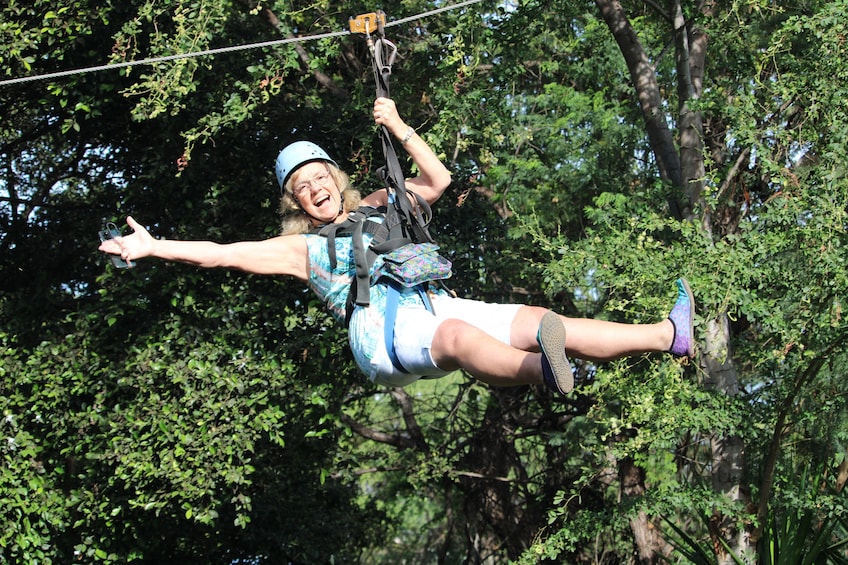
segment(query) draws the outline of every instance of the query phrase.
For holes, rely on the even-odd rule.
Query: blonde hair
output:
[[[307,233],[313,226],[312,219],[302,209],[292,193],[293,175],[290,175],[284,187],[284,192],[280,202],[280,211],[282,216],[281,227],[281,234],[286,235]],[[350,179],[346,173],[331,163],[325,162],[331,177],[340,191],[342,200],[343,212],[350,212],[360,207],[361,196],[359,192],[351,186]]]

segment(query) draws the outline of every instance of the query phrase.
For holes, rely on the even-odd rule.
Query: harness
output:
[[[419,195],[406,189],[404,175],[392,142],[391,133],[381,124],[379,134],[386,165],[377,169],[377,175],[384,183],[388,197],[388,206],[383,208],[362,207],[350,213],[344,222],[317,227],[309,232],[326,237],[331,268],[335,270],[337,263],[335,241],[337,237],[351,237],[356,275],[352,281],[346,307],[345,325],[349,325],[355,306],[370,305],[371,270],[377,258],[408,246],[434,243],[427,227],[433,216],[429,204]],[[365,31],[371,55],[378,97],[388,97],[391,66],[396,54],[396,47],[382,35],[386,16],[380,12],[351,19],[351,31]],[[395,324],[400,294],[405,285],[388,277],[377,277],[376,281],[387,285],[387,295],[384,328],[385,345],[393,365],[402,372],[409,373],[397,357],[394,347]],[[427,291],[431,281],[425,281],[412,287],[419,293],[428,311],[435,313]],[[370,245],[366,247],[363,241],[363,233],[373,234]],[[379,37],[375,40],[370,36],[375,24]]]
[[[355,272],[348,295],[345,314],[345,326],[349,325],[352,314],[357,306],[364,307],[370,305],[370,288],[372,284],[371,270],[378,257],[389,255],[394,251],[409,249],[412,252],[416,251],[413,240],[402,232],[402,222],[398,222],[398,215],[395,205],[383,208],[362,207],[350,213],[344,222],[315,228],[309,232],[327,238],[328,256],[331,270],[335,271],[338,265],[335,242],[337,237],[350,237],[352,244]],[[387,352],[392,363],[397,369],[405,373],[410,373],[399,360],[394,348],[395,324],[400,296],[406,285],[387,276],[379,275],[374,277],[373,283],[387,285],[384,327],[384,339]],[[410,287],[418,293],[428,311],[434,314],[434,309],[427,292],[430,286],[429,280]],[[373,235],[370,245],[365,245],[363,236],[367,233]]]

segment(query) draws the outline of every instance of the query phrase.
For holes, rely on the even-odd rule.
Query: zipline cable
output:
[[[26,77],[21,77],[0,81],[0,87],[29,82],[53,79],[96,72],[178,60],[248,50],[278,46],[292,43],[305,42],[342,36],[352,34],[348,29],[344,31],[329,32],[241,45],[211,49],[195,52],[155,57],[146,59],[101,65]],[[384,27],[391,27],[396,26],[481,2],[483,0],[466,0],[459,3],[428,11],[417,15],[386,23]]]
[[[0,87],[13,84],[58,78],[107,70],[124,68],[198,57],[210,55],[214,55],[251,49],[281,45],[289,43],[302,42],[321,39],[349,34],[349,30],[342,32],[334,32],[276,40],[258,43],[211,49],[202,51],[156,57],[140,60],[115,63],[31,76],[0,81]]]
[[[392,27],[405,24],[416,20],[425,18],[445,12],[475,4],[480,2],[483,0],[465,0],[465,1],[431,10],[418,15],[404,18],[391,22],[386,23],[384,27]]]

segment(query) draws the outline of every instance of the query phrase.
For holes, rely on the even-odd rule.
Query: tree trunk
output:
[[[732,358],[730,347],[730,326],[728,316],[721,316],[707,322],[704,342],[703,361],[706,377],[704,383],[706,387],[732,397],[738,394],[738,377]],[[733,502],[744,503],[748,502],[740,486],[744,470],[744,446],[741,436],[712,436],[711,441],[712,463],[712,484],[715,491],[724,495]],[[738,556],[745,552],[750,544],[746,532],[735,527],[735,519],[717,513],[712,520],[711,534],[720,565],[734,563],[733,557],[724,550],[718,538],[724,540],[734,553]]]
[[[639,511],[637,515],[630,520],[630,524],[638,554],[639,562],[644,565],[652,565],[666,562],[662,555],[667,555],[667,545],[660,532],[644,511]],[[646,491],[644,470],[633,463],[632,459],[628,458],[620,462],[619,471],[621,494],[626,497],[642,497]]]
[[[679,105],[679,137],[682,186],[686,201],[683,213],[684,218],[691,219],[702,195],[705,172],[703,153],[703,116],[690,108],[690,101],[700,98],[703,86],[703,72],[708,36],[701,30],[695,27],[690,34],[679,0],[670,0],[670,4],[676,47],[676,59]],[[703,225],[709,227],[709,218],[705,217]]]
[[[662,97],[652,65],[619,0],[595,0],[603,18],[616,40],[627,64],[646,124],[647,133],[662,178],[671,182],[684,196],[684,210],[677,215],[674,204],[671,211],[680,218],[695,219],[696,213],[701,213],[700,224],[707,234],[712,234],[712,219],[706,207],[702,205],[703,181],[705,173],[702,114],[692,110],[689,103],[701,96],[704,63],[708,42],[707,34],[698,28],[690,29],[679,0],[668,0],[669,12],[661,15],[672,23],[675,42],[677,77],[679,143],[680,156],[676,151],[672,133],[668,127]],[[705,346],[702,350],[706,386],[730,396],[738,394],[737,375],[730,352],[730,338],[729,321],[725,313],[718,313],[715,318],[706,322]],[[744,466],[744,447],[740,436],[711,438],[713,489],[734,501],[742,502],[741,482]],[[712,534],[724,540],[738,556],[751,545],[744,532],[736,530],[732,517],[716,515],[713,522]],[[727,563],[732,559],[717,540],[713,540],[720,563]],[[699,5],[703,15],[710,15],[714,9],[713,3],[708,0]],[[637,523],[634,534],[643,526]]]
[[[595,0],[605,22],[612,33],[625,59],[634,85],[652,149],[656,158],[661,178],[668,181],[675,186],[683,186],[683,180],[680,161],[663,109],[663,100],[652,64],[628,18],[619,0]]]
[[[510,559],[517,559],[532,543],[544,518],[544,513],[538,504],[532,502],[520,488],[528,479],[519,455],[516,451],[506,411],[510,410],[511,398],[520,393],[520,389],[495,389],[491,392],[501,401],[491,403],[475,435],[468,444],[469,448],[458,464],[458,468],[463,470],[459,475],[458,485],[463,494],[466,519],[466,529],[470,549],[467,563],[481,563],[484,556],[496,554],[500,549],[505,549]]]

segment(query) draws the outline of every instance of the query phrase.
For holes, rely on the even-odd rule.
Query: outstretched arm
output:
[[[224,268],[235,269],[257,274],[293,276],[301,280],[306,280],[308,276],[308,256],[304,238],[298,235],[281,236],[261,241],[246,241],[227,244],[220,244],[209,241],[194,241],[154,239],[148,231],[131,217],[127,217],[127,223],[134,233],[102,242],[98,250],[115,255],[119,255],[126,260],[134,260],[150,257],[196,265],[205,268]]]
[[[393,100],[381,97],[376,99],[373,110],[375,122],[379,125],[384,125],[395,138],[401,142],[405,141],[403,147],[413,160],[419,171],[419,176],[406,181],[407,187],[425,199],[429,204],[433,204],[450,184],[451,180],[450,173],[425,141],[406,124],[399,115]],[[385,200],[385,191],[378,191],[362,200],[364,204],[375,205],[369,200],[373,195],[376,199],[381,195]],[[385,202],[377,202],[376,205],[385,205]]]

